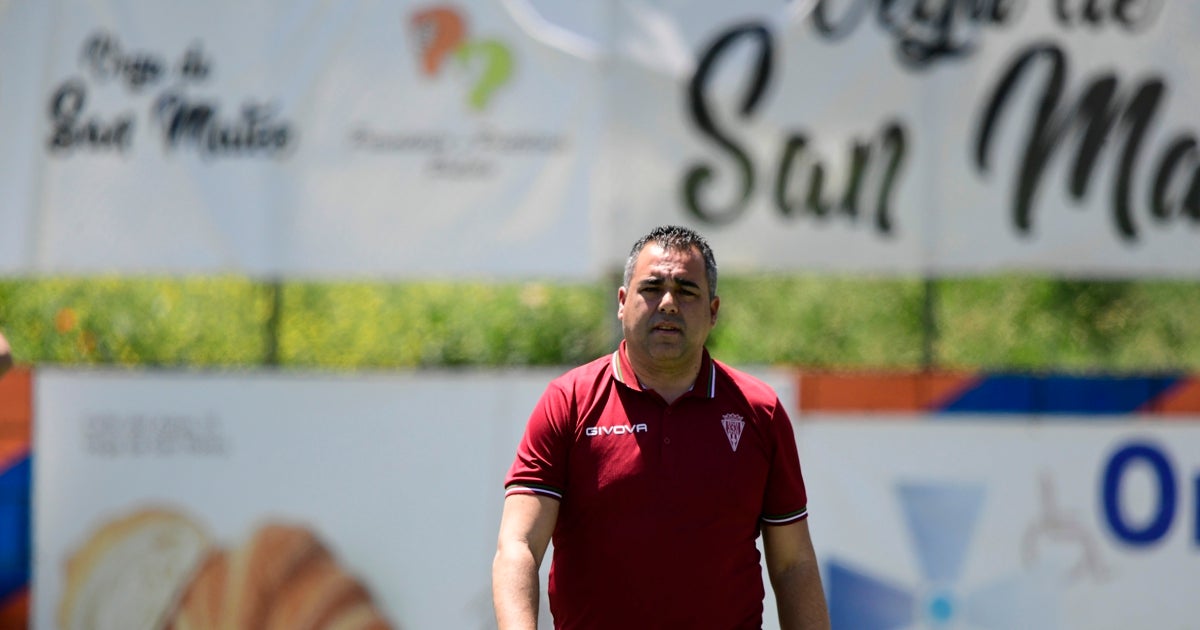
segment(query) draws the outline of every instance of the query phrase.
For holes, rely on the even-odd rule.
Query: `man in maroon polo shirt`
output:
[[[759,629],[762,624],[764,591],[756,539],[760,532],[782,629],[827,628],[829,621],[807,522],[806,495],[790,421],[776,394],[764,383],[712,359],[703,345],[719,314],[716,261],[705,239],[687,228],[668,226],[655,229],[633,246],[617,296],[624,340],[614,353],[572,370],[551,382],[533,412],[506,482],[506,495],[493,571],[493,601],[501,630],[536,628],[539,596],[538,569],[551,538],[555,544],[548,589],[556,629]]]

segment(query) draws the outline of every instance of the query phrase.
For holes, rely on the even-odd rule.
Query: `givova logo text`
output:
[[[587,427],[584,434],[591,437],[602,435],[621,435],[632,434],[642,432],[648,432],[648,425],[640,422],[639,424],[607,426],[599,427]]]

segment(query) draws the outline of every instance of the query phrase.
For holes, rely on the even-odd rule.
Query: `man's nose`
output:
[[[673,292],[669,290],[664,290],[657,309],[661,312],[671,312],[673,313],[678,311],[676,299]]]

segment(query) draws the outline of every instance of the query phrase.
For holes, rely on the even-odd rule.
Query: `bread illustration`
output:
[[[304,528],[273,524],[269,524],[257,530],[245,544],[231,556],[225,590],[222,628],[229,630],[263,630],[269,612],[268,607],[276,602],[284,587],[299,577],[302,569],[322,555],[329,555],[313,534]]]
[[[325,630],[389,630],[390,626],[382,614],[369,603],[360,603],[347,608],[330,620],[329,624],[325,626]]]
[[[128,610],[114,614],[104,607],[120,608],[126,605],[114,601],[79,609],[79,597],[65,597],[61,605],[62,618],[73,622],[62,627],[81,630],[117,628],[167,630],[388,630],[392,627],[374,605],[365,586],[343,568],[327,547],[305,526],[269,522],[255,530],[245,543],[230,550],[200,543],[188,560],[186,570],[159,573],[158,588],[152,592],[154,604],[143,607],[151,610],[134,619]],[[140,546],[137,557],[109,561],[112,565],[168,564],[165,560],[149,560],[143,557],[158,554],[157,548]],[[68,564],[69,583],[86,584],[109,575],[72,570],[83,566],[74,559]],[[112,524],[99,529],[83,549],[91,549],[100,538],[111,539]],[[127,589],[133,598],[148,596],[131,584]],[[146,518],[139,513],[120,522]]]
[[[172,627],[176,630],[197,630],[220,627],[222,620],[222,614],[228,568],[228,554],[223,550],[214,550],[207,558],[188,586],[172,619]]]
[[[100,527],[68,561],[66,567],[66,586],[59,610],[59,627],[65,630],[154,630],[163,627],[179,596],[179,584],[189,581],[211,546],[207,534],[190,519],[176,512],[164,509],[145,509]]]

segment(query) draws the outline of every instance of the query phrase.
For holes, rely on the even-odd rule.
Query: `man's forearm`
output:
[[[493,563],[493,601],[499,630],[534,630],[537,626],[540,587],[537,565],[530,550],[510,550],[501,549],[497,553]]]

